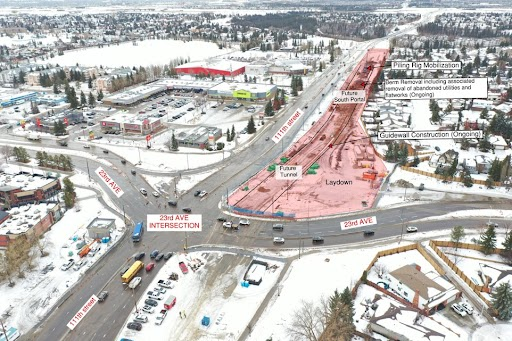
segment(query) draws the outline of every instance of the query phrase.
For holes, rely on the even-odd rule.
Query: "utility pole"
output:
[[[87,169],[88,173],[89,181],[91,181],[90,169],[89,168],[88,159],[86,158],[85,157]]]
[[[140,148],[141,147],[137,146],[139,158],[139,164],[141,164],[141,161]]]
[[[402,225],[401,230],[401,231],[400,239],[398,243],[399,245],[402,240],[403,236],[404,225],[403,214],[403,209],[402,207],[400,217]]]
[[[137,313],[139,313],[138,307],[137,306],[137,302],[136,298],[134,294],[134,288],[132,288],[132,295],[134,298],[134,305]]]

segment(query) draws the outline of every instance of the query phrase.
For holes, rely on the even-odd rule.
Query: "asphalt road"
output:
[[[251,226],[237,232],[225,232],[217,221],[219,201],[230,191],[244,182],[277,157],[292,143],[293,137],[299,129],[303,129],[302,124],[294,126],[281,143],[275,144],[270,141],[264,141],[264,137],[273,135],[296,109],[308,106],[305,110],[307,115],[319,114],[317,107],[322,99],[321,93],[332,90],[331,83],[336,84],[345,76],[344,70],[349,71],[359,57],[367,51],[363,48],[352,55],[351,60],[345,62],[345,69],[338,72],[341,62],[324,71],[327,77],[321,77],[308,87],[304,93],[271,122],[263,127],[260,138],[243,151],[230,157],[222,166],[221,170],[203,181],[198,188],[209,191],[209,195],[203,199],[196,198],[189,192],[180,197],[178,207],[166,209],[166,213],[181,212],[182,207],[191,207],[193,213],[201,213],[203,217],[203,231],[185,237],[184,233],[175,233],[168,237],[156,232],[146,232],[141,243],[133,244],[130,239],[130,233],[97,265],[83,278],[66,301],[53,310],[51,314],[34,332],[22,337],[26,340],[113,340],[124,323],[134,303],[156,275],[158,270],[142,274],[143,282],[133,293],[121,284],[119,270],[131,262],[135,253],[142,251],[148,253],[155,249],[166,252],[182,250],[186,238],[189,246],[205,243],[228,244],[246,247],[253,246],[274,247],[271,243],[272,233],[269,222],[252,221]],[[119,157],[112,153],[103,154],[100,147],[93,147],[88,151],[112,162],[112,167],[102,166],[118,183],[125,193],[119,200],[104,186],[105,191],[122,210],[135,221],[145,221],[147,214],[165,212],[156,205],[165,202],[163,198],[144,197],[138,192],[139,187],[151,188],[140,175],[133,176],[129,173],[130,165],[121,165]],[[339,222],[349,217],[331,219],[289,223],[282,234],[288,241],[283,247],[294,247],[301,237],[320,234],[326,237],[325,245],[344,244],[364,241],[360,228],[354,233],[341,233]],[[452,203],[437,203],[429,205],[410,206],[405,209],[402,218],[406,221],[455,211],[461,209],[488,208],[488,202],[481,203],[470,202]],[[370,213],[377,216],[378,222],[374,239],[399,235],[402,229],[400,217],[401,209],[389,209]],[[110,294],[106,302],[95,306],[72,332],[66,326],[72,317],[92,294],[97,294],[102,290],[108,290]],[[417,224],[421,231],[453,227],[454,219]],[[94,161],[73,157],[75,167],[87,173],[87,162],[93,178],[97,176],[92,172],[101,164]],[[56,148],[69,148],[84,151],[82,144],[70,141],[69,147],[59,147],[52,141],[42,141],[41,145]],[[511,207],[509,202],[493,202],[493,208]],[[474,220],[459,220],[458,224],[475,225]],[[363,45],[369,47],[382,39]],[[370,215],[365,213],[352,216],[359,217]]]

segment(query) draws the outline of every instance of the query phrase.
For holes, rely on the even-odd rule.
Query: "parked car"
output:
[[[363,232],[363,234],[365,237],[368,236],[373,236],[375,233],[375,231],[371,230],[367,230]]]
[[[103,153],[107,154],[110,152],[107,150],[103,150]]]
[[[179,267],[183,274],[187,274],[188,272],[188,268],[184,262],[179,262]]]
[[[408,233],[417,232],[418,230],[418,228],[413,226],[408,226],[406,230]]]
[[[155,191],[153,191],[152,194],[154,197],[159,197],[160,196],[159,192]]]
[[[281,237],[274,237],[273,239],[273,243],[278,244],[283,244],[285,243],[285,239]]]
[[[319,244],[324,243],[324,238],[320,236],[314,236],[312,239],[313,244],[317,243]]]
[[[142,252],[138,254],[134,257],[135,262],[136,261],[140,260],[145,257],[145,252]]]
[[[168,310],[164,309],[163,308],[160,312],[160,313],[156,318],[155,324],[157,325],[161,325],[167,314]]]
[[[192,212],[191,208],[185,207],[186,208],[182,208],[183,213],[184,212],[191,213]]]
[[[142,195],[147,196],[147,192],[144,188],[140,188],[140,190],[139,190]]]
[[[138,322],[131,322],[127,324],[127,327],[128,329],[140,331],[142,328],[142,324]]]
[[[74,262],[74,260],[73,259],[69,259],[68,262],[62,265],[61,268],[62,271],[66,271],[73,266]]]
[[[98,301],[101,302],[105,301],[105,300],[108,296],[108,291],[103,291],[98,294]]]
[[[148,317],[146,315],[142,314],[137,314],[134,318],[134,322],[145,323],[149,322],[148,321]]]
[[[420,184],[418,189],[421,191],[423,191],[425,189],[425,185],[422,183]]]
[[[159,250],[153,250],[150,255],[150,258],[153,259],[157,257],[159,253]]]
[[[147,299],[143,302],[147,305],[155,307],[159,304],[158,303],[156,300],[151,299]]]
[[[249,219],[243,218],[244,219],[240,219],[239,224],[242,225],[250,225],[250,223]]]
[[[155,310],[152,306],[146,305],[145,304],[141,310],[144,312],[149,313],[150,313],[150,314],[154,312]]]
[[[224,228],[231,228],[232,226],[232,222],[224,222],[223,225]]]
[[[467,313],[461,308],[459,304],[455,303],[451,305],[451,308],[458,314],[463,317],[467,315]]]
[[[167,252],[164,256],[164,260],[168,260],[169,259],[173,256],[173,252]]]
[[[177,202],[175,201],[168,201],[168,205],[171,206],[176,207],[177,206]]]
[[[225,222],[228,220],[224,217],[219,217],[218,216],[217,221],[221,222]]]
[[[146,272],[150,272],[155,266],[155,263],[151,262],[148,264],[147,265],[145,269],[146,269]]]
[[[203,190],[203,191],[200,192],[199,197],[201,198],[207,195],[208,193],[208,192]]]
[[[200,195],[201,191],[202,190],[197,190],[194,192],[194,196],[196,197]]]
[[[163,295],[164,294],[165,294],[167,290],[161,287],[156,287],[152,289],[154,290],[152,291],[157,292]]]
[[[126,160],[122,159],[121,158],[121,162],[123,165],[126,164]]]
[[[488,221],[490,222],[486,223],[487,227],[492,227],[497,228],[500,226],[496,223]]]
[[[459,307],[464,310],[467,314],[472,315],[474,310],[473,307],[466,302],[461,302],[460,304],[459,302]]]
[[[150,292],[151,294],[148,293],[148,297],[149,299],[158,300],[163,300],[163,295],[157,292]]]
[[[131,172],[132,175],[136,175],[136,171],[132,169]]]

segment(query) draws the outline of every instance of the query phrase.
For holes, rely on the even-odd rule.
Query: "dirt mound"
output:
[[[264,187],[260,186],[261,187],[258,187],[257,191],[260,192],[268,192],[271,190]]]
[[[391,185],[402,188],[414,188],[414,185],[406,180],[400,179],[398,180]]]

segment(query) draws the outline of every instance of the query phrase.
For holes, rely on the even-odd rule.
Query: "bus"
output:
[[[143,263],[140,261],[136,261],[123,275],[122,277],[122,281],[123,283],[128,284],[143,267],[144,267],[144,263]]]
[[[135,242],[139,242],[141,239],[142,235],[144,231],[144,226],[143,222],[139,222],[135,227],[132,236],[132,241]]]

